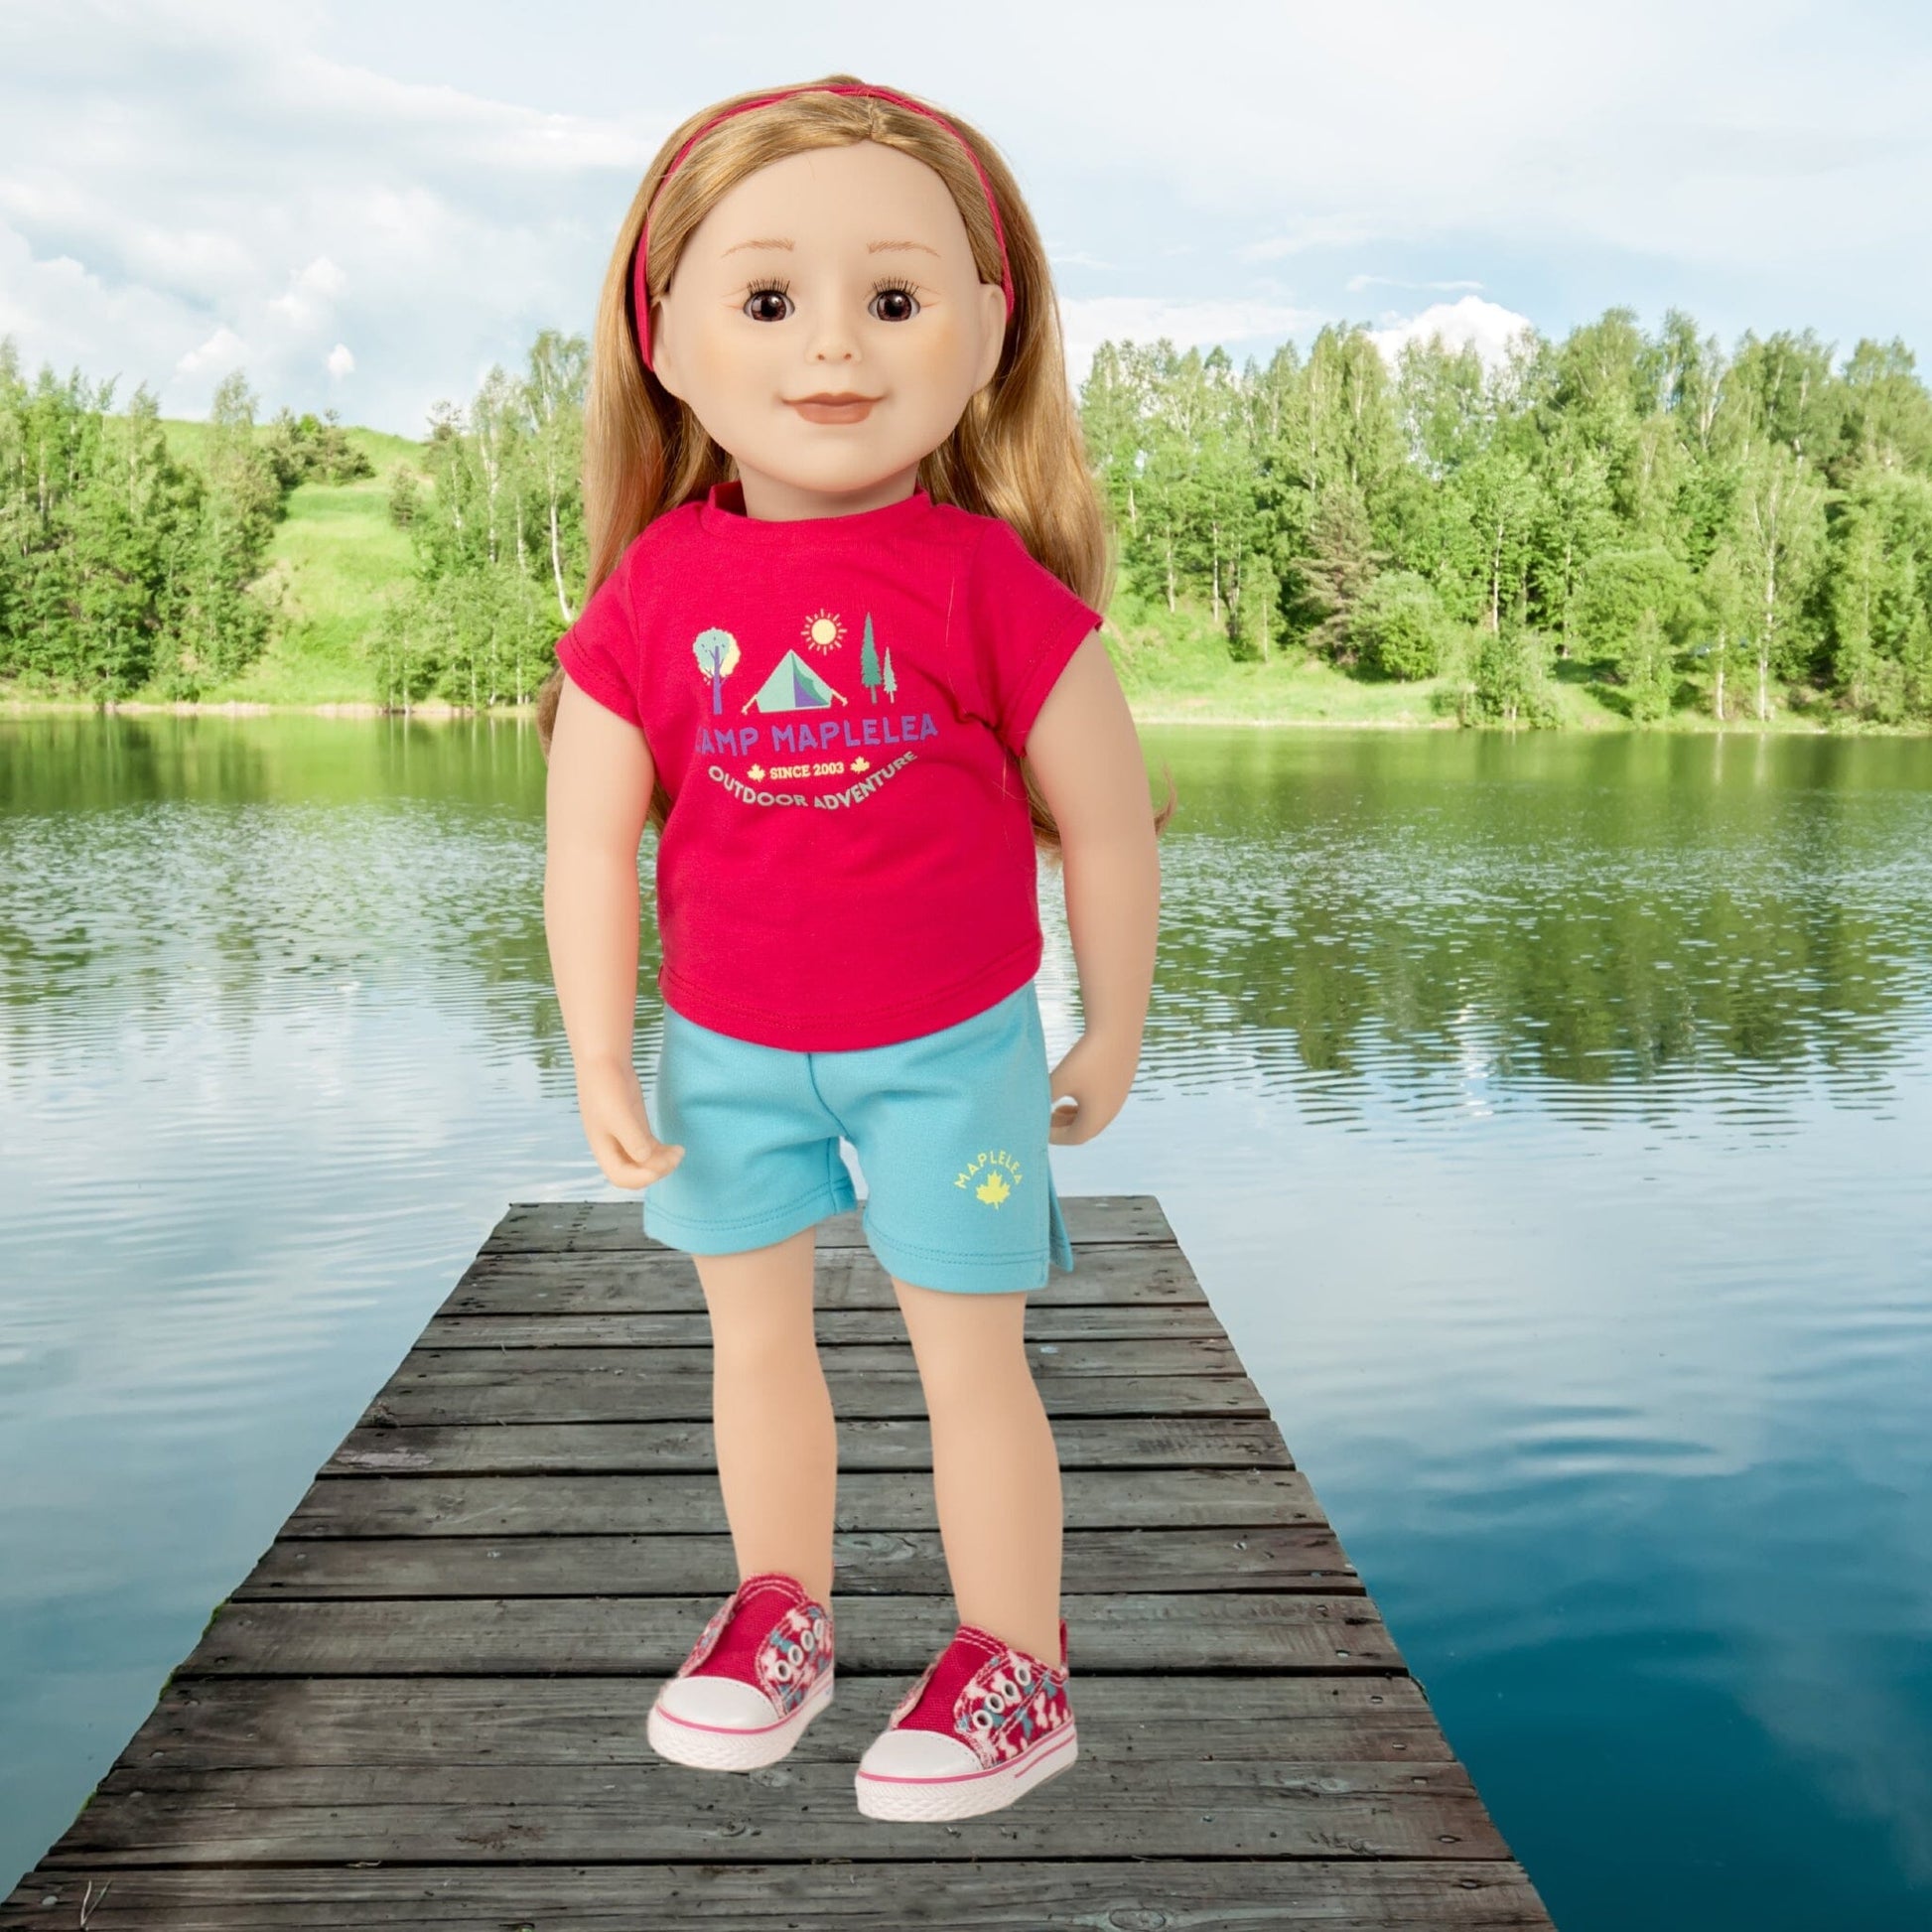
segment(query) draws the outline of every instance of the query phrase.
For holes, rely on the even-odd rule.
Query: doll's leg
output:
[[[978,1626],[1031,1654],[1057,1666],[1062,1517],[1060,1476],[1054,1440],[1026,1356],[1024,1338],[1025,1292],[972,1294],[929,1290],[892,1278],[920,1373],[932,1438],[935,1500],[959,1620]]]
[[[714,1354],[713,1427],[719,1473],[741,1581],[766,1570],[790,1574],[821,1603],[830,1597],[837,1453],[836,1423],[816,1344],[813,1316],[814,1226],[783,1241],[744,1253],[692,1256],[709,1308]]]

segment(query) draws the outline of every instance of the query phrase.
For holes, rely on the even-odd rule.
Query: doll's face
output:
[[[961,215],[941,179],[922,162],[873,141],[788,155],[738,184],[713,207],[686,241],[668,292],[651,306],[653,372],[736,460],[753,515],[838,514],[856,496],[889,497],[909,488],[918,463],[947,440],[969,401],[998,367],[1006,320],[1003,290],[980,281]],[[823,393],[872,398],[869,409],[846,420],[815,420],[798,402]]]

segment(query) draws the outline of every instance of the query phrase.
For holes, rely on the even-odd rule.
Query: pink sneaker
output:
[[[1003,1808],[1076,1762],[1077,1736],[1067,1697],[1066,1623],[1059,1622],[1059,1662],[1056,1668],[976,1626],[960,1624],[948,1645],[928,1666],[895,1710],[888,1727],[867,1748],[855,1773],[858,1808],[868,1817],[907,1821],[934,1821],[971,1817]]]
[[[833,1619],[829,1607],[811,1597],[797,1580],[781,1573],[762,1573],[744,1580],[715,1612],[677,1673],[661,1686],[647,1718],[647,1743],[662,1757],[699,1769],[752,1770],[776,1762],[788,1753],[813,1718],[831,1702],[834,1685]]]

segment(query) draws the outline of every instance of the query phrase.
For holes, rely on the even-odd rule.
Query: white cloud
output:
[[[326,358],[326,368],[333,378],[341,379],[352,373],[355,368],[355,357],[345,345],[338,343]]]
[[[1467,294],[1453,304],[1436,303],[1416,316],[1370,333],[1371,340],[1393,365],[1403,345],[1410,341],[1426,342],[1438,334],[1452,352],[1472,343],[1485,366],[1494,368],[1506,361],[1509,343],[1523,331],[1533,327],[1527,318],[1496,303]]]
[[[175,375],[198,379],[207,378],[209,387],[234,368],[246,362],[250,354],[246,343],[226,327],[220,327],[200,345],[181,356],[175,365]]]
[[[302,269],[290,275],[288,291],[266,304],[269,311],[297,328],[307,328],[321,323],[345,285],[345,279],[341,269],[326,256],[319,256]]]

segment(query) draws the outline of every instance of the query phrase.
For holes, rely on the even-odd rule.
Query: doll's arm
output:
[[[1056,679],[1028,733],[1025,757],[1060,830],[1067,914],[1086,1022],[1085,1035],[1053,1071],[1053,1098],[1072,1095],[1079,1107],[1069,1126],[1056,1114],[1053,1141],[1078,1143],[1100,1132],[1125,1103],[1138,1062],[1154,976],[1159,918],[1160,871],[1156,833],[1143,753],[1129,708],[1098,629],[1085,637]]]
[[[631,1057],[639,940],[638,849],[654,781],[654,768],[644,735],[566,679],[561,691],[549,755],[546,805],[547,837],[544,912],[553,975],[576,1072],[579,1102],[588,1139],[605,1173],[621,1186],[643,1186],[671,1169],[682,1150],[666,1149],[651,1133]]]

